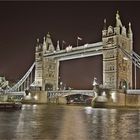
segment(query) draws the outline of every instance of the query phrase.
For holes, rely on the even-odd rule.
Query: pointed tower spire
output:
[[[39,49],[39,38],[37,38],[36,42],[37,40],[36,47],[36,51],[40,50]]]
[[[116,27],[122,27],[122,23],[120,19],[119,11],[117,9],[116,18]]]
[[[106,19],[104,19],[104,23],[102,33],[102,37],[105,37],[107,34],[106,23]]]
[[[37,38],[37,44],[39,44],[39,38]]]
[[[104,20],[104,25],[103,30],[106,30],[106,17]]]
[[[129,26],[128,33],[131,34],[132,34],[131,23],[129,21]]]
[[[45,53],[47,49],[46,44],[46,40],[44,36],[43,41],[43,53]]]
[[[48,31],[47,36],[49,39],[50,37],[50,33]]]
[[[47,51],[51,51],[51,52],[55,50],[55,49],[52,42],[51,37],[49,33],[49,31],[46,38],[46,47]]]
[[[131,27],[131,23],[129,22],[128,35],[128,36],[131,40],[133,37],[133,35]]]
[[[56,51],[60,51],[59,39],[57,42],[57,46]]]

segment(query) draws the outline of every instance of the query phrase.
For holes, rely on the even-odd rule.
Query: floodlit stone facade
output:
[[[117,91],[117,90],[121,90],[128,89],[132,88],[132,61],[128,59],[126,59],[126,57],[123,51],[124,49],[127,53],[131,53],[131,52],[133,48],[133,34],[131,28],[131,24],[129,23],[128,27],[128,31],[126,28],[122,23],[118,12],[117,11],[116,18],[116,25],[115,27],[111,26],[106,27],[106,20],[104,20],[104,27],[102,31],[102,36],[103,52],[102,50],[103,58],[103,86],[110,89]],[[41,88],[39,89],[43,91],[52,90],[57,90],[58,86],[59,72],[59,60],[56,59],[52,57],[46,57],[46,54],[55,54],[55,52],[60,51],[59,42],[58,40],[57,44],[56,49],[55,49],[49,33],[48,33],[46,37],[44,37],[44,39],[43,43],[39,43],[39,38],[37,41],[35,57],[35,61],[36,65],[35,70],[35,86]],[[67,49],[66,52],[67,54]]]
[[[104,28],[102,31],[103,50],[103,85],[108,88],[115,90],[122,89],[128,89],[132,88],[132,61],[127,58],[123,52],[123,50],[124,50],[131,54],[133,47],[133,36],[131,28],[131,24],[129,22],[128,33],[122,23],[118,12],[117,11],[116,18],[116,26],[114,27],[110,26],[107,28],[106,24],[106,20],[104,20]]]
[[[39,39],[37,39],[36,51],[35,56],[35,64],[36,62],[35,71],[35,86],[39,88],[39,89],[44,91],[49,90],[56,90],[58,86],[58,82],[59,66],[59,61],[53,58],[48,58],[44,56],[45,54],[49,53],[53,53],[55,50],[54,46],[51,39],[49,32],[46,37],[46,39],[44,36],[44,39],[43,44],[39,43]]]

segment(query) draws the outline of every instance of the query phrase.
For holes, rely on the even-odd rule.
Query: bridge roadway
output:
[[[24,96],[25,95],[25,91],[18,91],[20,92],[16,91],[12,92],[11,91],[9,92],[4,92],[8,95],[19,96]]]
[[[62,97],[63,96],[64,97],[72,95],[81,94],[81,95],[94,96],[94,94],[93,90],[59,90],[57,91],[48,91],[48,93],[47,93],[50,98],[61,96]],[[6,92],[6,94],[14,96],[25,96],[25,91],[22,91],[18,92]]]
[[[57,91],[48,91],[48,96],[49,98],[60,97],[58,96],[64,97],[72,95],[81,94],[81,95],[94,96],[94,91],[92,90],[59,90]]]
[[[50,58],[54,58],[60,61],[73,59],[78,58],[87,57],[91,56],[100,55],[102,54],[103,46],[102,42],[96,42],[98,43],[86,44],[82,46],[74,47],[73,48],[69,47],[69,49],[67,46],[65,50],[56,51],[52,53],[48,53],[44,54],[45,57]]]
[[[48,95],[51,97],[62,96],[68,96],[72,95],[79,94],[90,96],[94,96],[94,91],[92,90],[59,90],[55,91],[48,91]],[[5,91],[4,93],[11,95],[20,96],[24,96],[25,95],[25,91],[20,91],[18,92],[14,91],[16,92]],[[140,94],[140,89],[129,89],[131,90],[127,90],[126,93],[129,94]]]
[[[129,94],[138,95],[139,94],[140,96],[140,89],[129,89],[131,90],[127,90],[126,93]]]

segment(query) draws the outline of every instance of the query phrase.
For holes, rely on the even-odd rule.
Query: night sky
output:
[[[9,80],[16,80],[20,79],[34,62],[34,57],[36,40],[38,37],[42,43],[42,41],[44,36],[49,32],[50,32],[54,45],[56,45],[56,41],[60,40],[61,43],[64,39],[66,43],[64,47],[68,45],[76,46],[76,37],[79,36],[84,39],[78,43],[82,45],[86,43],[92,43],[101,41],[101,36],[103,25],[103,21],[105,17],[107,20],[107,25],[115,26],[115,14],[118,9],[124,26],[128,27],[129,20],[132,24],[132,29],[134,36],[134,51],[140,54],[140,13],[140,2],[96,2],[92,1],[84,2],[63,2],[65,1],[59,2],[44,2],[34,2],[0,2],[0,76],[5,76]],[[84,89],[90,89],[92,86],[92,82],[95,75],[100,83],[102,80],[102,55],[93,57],[62,62],[60,66],[60,73],[61,81],[68,86],[77,89],[81,88]],[[140,88],[139,75],[140,77],[140,70],[137,70],[137,87]]]

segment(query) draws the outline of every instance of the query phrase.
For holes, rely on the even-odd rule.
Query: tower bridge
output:
[[[106,20],[104,20],[104,26],[102,32],[102,42],[99,42],[91,44],[86,44],[81,46],[75,47],[69,46],[64,50],[60,50],[59,40],[56,47],[54,47],[50,34],[47,34],[47,35],[44,39],[43,43],[40,43],[38,39],[37,41],[36,48],[35,61],[36,65],[35,72],[35,82],[36,86],[40,87],[42,91],[46,91],[49,89],[53,90],[57,90],[58,88],[59,80],[58,82],[59,74],[59,62],[62,61],[70,59],[74,59],[92,56],[97,55],[103,55],[103,86],[104,86],[110,89],[116,90],[116,91],[124,88],[128,88],[128,89],[132,88],[132,62],[130,59],[126,61],[124,58],[127,55],[119,48],[122,48],[128,52],[129,53],[131,53],[133,49],[133,35],[130,22],[127,30],[125,27],[122,23],[118,12],[117,11],[116,18],[116,25],[115,27],[111,26],[106,27]]]
[[[66,94],[66,96],[75,93],[87,94],[90,93],[93,95],[93,93],[87,91],[87,93],[83,91],[71,91],[71,93],[68,91],[58,91],[59,84],[59,65],[60,61],[63,61],[73,59],[81,58],[98,55],[102,55],[103,69],[103,81],[102,85],[108,89],[109,89],[116,93],[119,93],[119,91],[130,91],[134,85],[136,87],[136,81],[133,85],[132,80],[132,65],[135,64],[135,70],[136,72],[136,67],[140,68],[140,56],[133,51],[133,33],[131,27],[131,23],[128,24],[128,29],[122,24],[120,16],[118,12],[116,14],[116,24],[113,28],[111,25],[107,27],[106,23],[106,19],[104,20],[104,24],[102,32],[102,41],[96,43],[86,44],[76,47],[68,46],[61,51],[59,41],[57,41],[57,45],[58,46],[54,47],[50,34],[48,33],[46,37],[45,36],[42,44],[37,38],[35,54],[35,62],[28,71],[18,83],[9,90],[9,91],[13,92],[18,91],[27,90],[31,87],[43,92],[43,93],[47,93],[51,96],[56,95],[58,96]],[[35,71],[34,79],[31,75],[34,69]],[[136,74],[135,76],[135,82],[136,80]],[[33,80],[28,80],[31,79]]]

